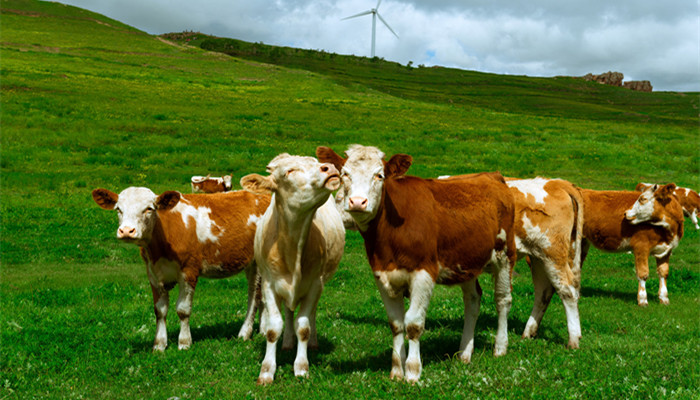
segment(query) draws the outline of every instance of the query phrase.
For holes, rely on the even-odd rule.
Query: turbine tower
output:
[[[398,35],[394,31],[382,17],[378,12],[379,6],[382,0],[378,0],[376,7],[364,12],[341,19],[345,20],[366,15],[372,14],[372,29],[371,52],[371,57],[374,58],[375,56],[375,48],[376,26],[376,18],[378,17],[383,24],[399,39]]]

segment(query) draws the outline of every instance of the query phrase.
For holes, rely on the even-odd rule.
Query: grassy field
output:
[[[149,285],[137,249],[115,241],[116,216],[93,203],[89,192],[98,186],[118,191],[132,185],[147,186],[157,192],[171,189],[189,193],[189,176],[233,173],[234,182],[251,172],[263,173],[265,164],[280,152],[313,156],[316,145],[329,145],[339,152],[352,143],[378,146],[390,155],[399,151],[414,156],[411,174],[425,177],[493,170],[520,177],[540,175],[565,178],[584,188],[632,190],[638,181],[672,182],[699,189],[698,93],[640,93],[567,78],[533,78],[496,75],[442,68],[411,68],[386,61],[241,43],[237,55],[230,40],[200,36],[194,41],[167,42],[100,15],[60,4],[25,0],[0,0],[2,23],[0,34],[0,78],[2,102],[0,149],[0,260],[0,399],[51,398],[390,398],[416,396],[427,398],[650,398],[688,399],[700,397],[700,238],[690,223],[671,261],[670,306],[658,305],[654,272],[648,282],[650,306],[638,308],[632,255],[591,252],[584,267],[580,307],[583,335],[580,350],[569,351],[562,302],[553,300],[536,340],[520,339],[533,299],[530,272],[522,262],[516,266],[513,307],[509,319],[509,353],[500,359],[492,356],[496,319],[490,276],[480,277],[484,292],[472,364],[464,365],[456,357],[462,325],[462,300],[458,289],[436,288],[421,344],[425,371],[416,386],[389,381],[391,333],[365,257],[361,237],[351,231],[340,268],[321,298],[318,319],[320,350],[310,355],[310,379],[295,379],[292,353],[281,352],[275,384],[262,388],[255,385],[264,351],[264,338],[258,335],[248,342],[234,338],[244,318],[246,285],[244,277],[199,282],[192,318],[193,347],[184,353],[171,346],[162,355],[150,352],[155,329]],[[168,321],[169,343],[176,343],[178,322],[173,311]]]

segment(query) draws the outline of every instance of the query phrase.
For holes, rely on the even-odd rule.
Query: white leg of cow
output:
[[[312,312],[310,320],[311,328],[311,334],[309,339],[309,343],[308,345],[310,349],[318,349],[319,346],[318,341],[316,326],[316,321],[317,307],[314,307],[313,311]]]
[[[272,290],[269,283],[263,280],[262,289],[263,300],[265,305],[265,312],[262,314],[265,319],[264,325],[266,329],[265,335],[267,340],[265,356],[263,360],[259,377],[257,383],[261,385],[272,383],[276,369],[276,343],[282,333],[284,323],[279,309],[280,305],[280,301]]]
[[[406,335],[408,340],[408,354],[405,364],[405,377],[408,382],[417,382],[420,378],[422,367],[420,352],[420,338],[424,330],[427,309],[432,295],[433,288],[435,284],[431,276],[425,271],[420,271],[415,273],[410,284],[410,304],[405,316]]]
[[[245,269],[248,286],[248,291],[247,310],[244,322],[238,334],[239,338],[246,340],[250,339],[253,331],[256,311],[258,307],[258,303],[259,299],[258,294],[260,290],[260,284],[256,266],[252,265]]]
[[[512,305],[510,263],[504,254],[502,257],[499,257],[499,262],[494,267],[494,294],[498,316],[498,325],[494,353],[495,356],[501,356],[506,354],[508,344],[507,323],[508,314]]]
[[[530,266],[534,289],[534,302],[532,311],[523,333],[523,338],[531,338],[535,337],[541,321],[554,293],[554,289],[546,272],[545,272],[543,263],[540,259],[530,256]]]
[[[161,288],[157,288],[152,285],[154,304],[154,311],[156,318],[156,333],[153,347],[153,351],[164,351],[167,346],[167,336],[166,321],[169,305],[169,294],[167,290]]]
[[[307,294],[300,303],[295,325],[295,329],[297,337],[297,353],[294,365],[295,376],[308,376],[309,369],[309,365],[307,353],[308,344],[312,332],[311,321],[322,291],[322,285],[320,280],[314,283]]]
[[[461,360],[466,363],[470,363],[474,347],[474,334],[476,323],[480,310],[481,293],[482,293],[477,278],[466,281],[462,286],[464,307],[464,321],[463,332],[459,350]]]
[[[181,281],[179,284],[179,294],[176,307],[178,315],[180,319],[180,329],[178,343],[178,350],[188,350],[192,343],[192,340],[189,321],[192,308],[192,302],[195,289],[196,282],[192,283]]]
[[[282,350],[292,350],[294,343],[294,311],[286,307],[286,305],[283,305],[285,312],[285,325],[284,329],[282,346]]]
[[[645,249],[641,249],[634,253],[635,259],[635,265],[637,277],[639,282],[638,287],[638,306],[647,306],[648,304],[646,288],[646,281],[648,278],[649,273],[648,268],[648,262],[649,252],[643,250]]]
[[[668,254],[661,258],[656,258],[657,266],[657,271],[659,278],[659,291],[658,295],[661,304],[667,305],[669,304],[668,291],[666,285],[666,280],[668,276],[669,272],[669,266],[670,254]]]
[[[406,357],[404,342],[404,316],[405,312],[404,307],[403,295],[399,294],[395,297],[391,297],[386,291],[383,285],[377,279],[377,285],[386,310],[393,337],[392,366],[390,377],[392,379],[402,380],[404,377],[403,367]]]

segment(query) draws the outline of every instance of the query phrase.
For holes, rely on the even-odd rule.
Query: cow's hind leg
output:
[[[239,338],[246,340],[250,339],[252,335],[254,324],[256,311],[260,302],[260,276],[258,275],[256,266],[254,264],[245,269],[248,286],[248,290],[247,309],[245,318],[238,335]]]
[[[575,276],[568,262],[568,257],[561,253],[560,257],[554,257],[550,259],[546,259],[542,261],[542,270],[546,275],[551,288],[553,286],[563,303],[567,319],[567,325],[569,337],[568,343],[568,347],[574,349],[579,347],[579,343],[581,336],[580,320],[578,306],[579,291],[576,286],[575,280]]]
[[[285,313],[285,322],[286,322],[283,335],[282,350],[292,350],[294,343],[294,311],[290,309],[284,305]]]
[[[507,319],[512,304],[511,283],[511,262],[509,257],[505,253],[497,257],[497,261],[494,266],[493,276],[494,278],[494,295],[498,316],[498,324],[497,333],[495,341],[494,355],[499,356],[506,355],[508,343],[507,327],[508,323]]]
[[[531,314],[526,324],[523,334],[523,338],[532,338],[536,336],[539,326],[554,293],[554,289],[546,272],[545,273],[543,262],[539,258],[531,256],[529,264],[531,271],[534,289],[534,302]]]
[[[464,310],[464,321],[463,332],[459,350],[461,360],[466,363],[470,362],[474,347],[474,334],[476,322],[480,311],[480,304],[482,291],[477,279],[475,278],[465,282],[461,286],[463,294]]]

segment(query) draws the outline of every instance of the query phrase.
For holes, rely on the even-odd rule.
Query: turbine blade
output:
[[[343,18],[340,20],[345,20],[353,18],[370,14],[372,14],[372,12],[373,11],[369,10],[358,14]]]
[[[376,11],[378,9],[380,4],[382,0],[378,0],[377,4],[375,8]]]
[[[378,12],[376,15],[385,26],[398,38],[400,37],[394,32],[394,31],[388,24],[381,16]]]

